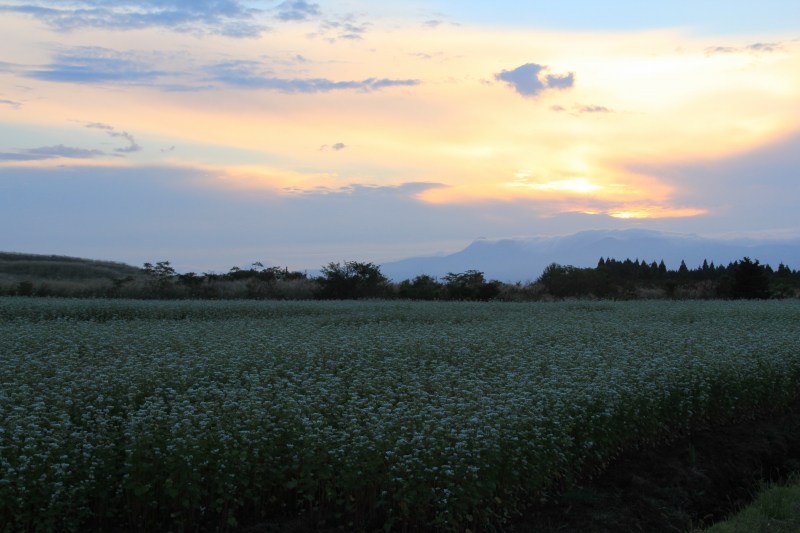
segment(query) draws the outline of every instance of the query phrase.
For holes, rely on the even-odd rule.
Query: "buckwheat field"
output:
[[[7,531],[72,531],[113,527],[128,530],[216,530],[302,519],[354,528],[475,530],[504,522],[529,502],[545,497],[564,477],[589,476],[602,470],[624,448],[655,444],[695,428],[758,416],[786,405],[797,396],[800,379],[800,306],[797,300],[748,302],[707,301],[503,303],[425,302],[172,302],[4,298],[0,300],[0,521]]]

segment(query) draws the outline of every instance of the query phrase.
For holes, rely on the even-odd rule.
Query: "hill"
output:
[[[142,269],[127,264],[109,261],[95,260],[64,256],[31,254],[7,252],[0,252],[0,280],[9,281],[20,281],[24,280],[33,281],[49,280],[70,281],[87,281],[105,279],[115,279],[129,277],[137,277],[142,275]]]
[[[63,256],[4,252],[0,252],[0,294],[34,295],[41,296],[69,296],[76,297],[120,295],[120,289],[131,282],[141,283],[145,276],[141,269],[122,263]]]
[[[704,238],[693,235],[666,233],[651,230],[631,229],[627,230],[589,230],[566,236],[475,241],[461,251],[448,255],[410,258],[382,264],[381,271],[395,281],[413,278],[421,273],[441,277],[450,272],[462,272],[471,268],[484,272],[487,278],[508,282],[536,280],[550,263],[593,268],[601,257],[619,259],[638,259],[650,262],[663,260],[669,269],[677,269],[683,259],[690,268],[700,266],[704,260],[724,265],[748,256],[776,269],[780,262],[795,269],[800,267],[800,239],[768,240],[737,239],[733,240]]]

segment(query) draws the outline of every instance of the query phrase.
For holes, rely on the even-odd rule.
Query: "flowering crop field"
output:
[[[800,377],[800,304],[796,301],[677,301],[509,303],[423,302],[175,302],[1,298],[0,303],[0,530],[59,531],[112,528],[130,530],[226,530],[241,525],[297,520],[324,520],[350,528],[477,530],[502,522],[528,503],[549,493],[564,478],[600,472],[624,448],[657,443],[693,428],[748,418],[782,407],[798,396]]]

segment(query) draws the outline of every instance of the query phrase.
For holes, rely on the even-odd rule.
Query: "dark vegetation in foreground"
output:
[[[273,299],[282,300],[329,299],[366,299],[370,298],[415,300],[530,301],[571,298],[620,299],[667,298],[674,299],[748,299],[793,298],[800,296],[800,272],[780,263],[777,269],[746,257],[723,266],[707,262],[691,270],[683,261],[677,270],[668,270],[664,263],[600,258],[596,267],[584,268],[552,264],[532,283],[507,283],[486,279],[484,273],[476,270],[448,274],[440,279],[427,275],[392,283],[374,263],[353,261],[330,263],[322,268],[320,276],[312,277],[306,273],[279,267],[266,267],[258,261],[247,268],[233,267],[226,273],[177,273],[168,261],[145,263],[142,269],[120,263],[55,256],[8,253],[0,253],[0,295],[128,298],[151,299]]]
[[[567,481],[559,494],[550,500],[530,509],[506,531],[512,533],[535,531],[544,533],[567,532],[619,532],[623,531],[662,532],[688,532],[724,520],[751,503],[765,482],[783,482],[800,472],[800,402],[796,401],[786,412],[725,426],[710,427],[680,436],[670,443],[656,447],[629,451],[618,458],[597,478]]]
[[[563,480],[548,499],[534,503],[521,514],[496,530],[507,533],[609,533],[632,532],[664,533],[691,532],[726,519],[752,502],[765,482],[783,482],[800,472],[800,402],[796,402],[785,411],[731,425],[709,427],[678,436],[663,445],[627,451],[609,464],[599,476]],[[309,516],[305,518],[255,525],[241,529],[245,533],[301,533],[314,531],[328,533],[347,531],[341,526],[327,526],[324,516]]]

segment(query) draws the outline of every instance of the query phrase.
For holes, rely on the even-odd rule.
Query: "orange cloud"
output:
[[[665,206],[641,206],[635,207],[631,206],[616,210],[610,210],[607,214],[612,217],[623,219],[640,219],[663,218],[670,218],[691,217],[706,214],[708,211],[704,209],[688,208],[676,208]]]

